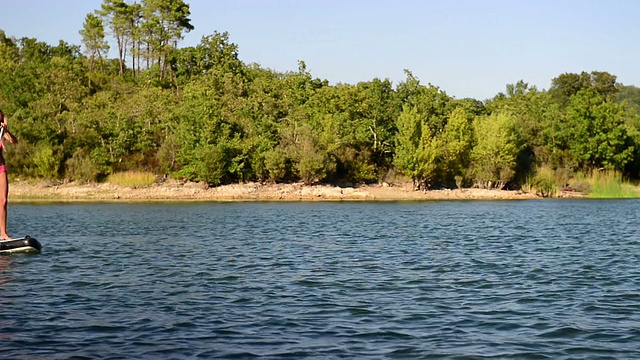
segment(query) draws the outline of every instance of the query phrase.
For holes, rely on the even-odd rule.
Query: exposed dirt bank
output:
[[[516,191],[478,189],[467,189],[419,191],[412,191],[410,185],[369,185],[354,187],[338,187],[326,185],[307,186],[299,183],[293,184],[263,184],[257,183],[235,184],[209,188],[197,183],[169,181],[153,186],[134,188],[108,184],[84,184],[70,183],[62,184],[18,182],[11,182],[9,198],[10,202],[40,201],[324,201],[333,200],[356,201],[370,200],[379,201],[454,200],[523,199],[535,199],[540,197],[533,194]],[[564,193],[561,197],[578,197],[582,194]]]

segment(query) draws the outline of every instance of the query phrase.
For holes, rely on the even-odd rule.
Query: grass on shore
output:
[[[589,184],[588,196],[591,198],[599,198],[603,199],[608,198],[636,198],[640,197],[640,187],[625,181],[620,173],[615,171],[595,171],[588,177],[582,179]]]
[[[156,175],[152,173],[148,172],[134,171],[126,171],[112,174],[107,177],[106,181],[117,185],[136,188],[137,187],[144,187],[152,185],[157,179]]]
[[[575,191],[583,192],[590,198],[608,199],[627,198],[640,198],[640,186],[625,180],[620,172],[612,171],[595,171],[588,173],[568,174],[546,168],[537,169],[534,176],[529,178],[522,188],[525,192],[532,193],[545,197],[557,197],[561,188],[568,184]],[[113,174],[107,177],[106,182],[125,187],[136,188],[149,187],[157,181],[157,177],[154,173],[139,171],[126,171]]]
[[[620,172],[619,171],[595,171],[587,175],[581,173],[577,174],[573,180],[578,186],[575,187],[584,189],[588,197],[593,198],[609,199],[624,198],[640,198],[640,187],[630,183],[624,180]],[[536,193],[540,196],[547,197],[557,197],[560,187],[558,184],[566,181],[567,175],[559,173],[547,168],[542,168],[537,171],[536,176],[528,180],[524,187],[529,192]],[[123,186],[134,188],[152,186],[158,177],[151,172],[132,171],[128,171],[111,174],[107,179],[107,182]]]
[[[547,167],[542,167],[537,169],[534,175],[527,178],[527,181],[522,185],[522,190],[528,193],[532,193],[544,197],[557,197],[559,193],[559,188],[558,184],[563,182],[558,177],[557,172]]]
[[[640,187],[625,180],[620,172],[611,170],[597,171],[586,173],[581,172],[573,174],[562,169],[551,169],[547,167],[536,168],[535,173],[527,179],[526,183],[522,187],[523,191],[545,197],[557,197],[561,189],[567,185],[575,191],[585,193],[589,198],[610,199],[635,198],[640,198]]]

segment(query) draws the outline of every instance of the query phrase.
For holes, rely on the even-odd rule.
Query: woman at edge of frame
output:
[[[2,151],[4,147],[3,142],[4,138],[13,144],[18,142],[18,139],[8,130],[7,117],[0,109],[0,127],[2,130],[2,138],[0,138],[0,240],[9,240],[13,238],[7,234],[7,215],[8,197],[9,185],[6,164]]]

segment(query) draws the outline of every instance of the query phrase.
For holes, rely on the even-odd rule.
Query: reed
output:
[[[107,177],[107,182],[122,186],[131,187],[143,187],[152,185],[156,181],[157,177],[152,173],[148,172],[134,171],[126,171],[112,174]]]
[[[592,198],[636,198],[640,197],[640,192],[636,186],[624,180],[620,172],[606,170],[608,171],[593,171],[589,177],[585,179],[589,184],[588,196]]]
[[[540,167],[536,169],[534,176],[527,177],[527,181],[522,185],[522,190],[529,193],[533,193],[539,196],[546,197],[558,197],[559,189],[557,175],[555,171],[548,167]]]

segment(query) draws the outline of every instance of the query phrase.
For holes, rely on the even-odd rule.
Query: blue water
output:
[[[29,234],[44,244],[42,254],[0,256],[0,357],[11,359],[159,359],[227,358],[308,359],[530,358],[535,359],[640,358],[640,235],[638,224],[640,201],[535,200],[530,201],[367,203],[204,203],[175,204],[10,204],[10,231],[15,236]]]

